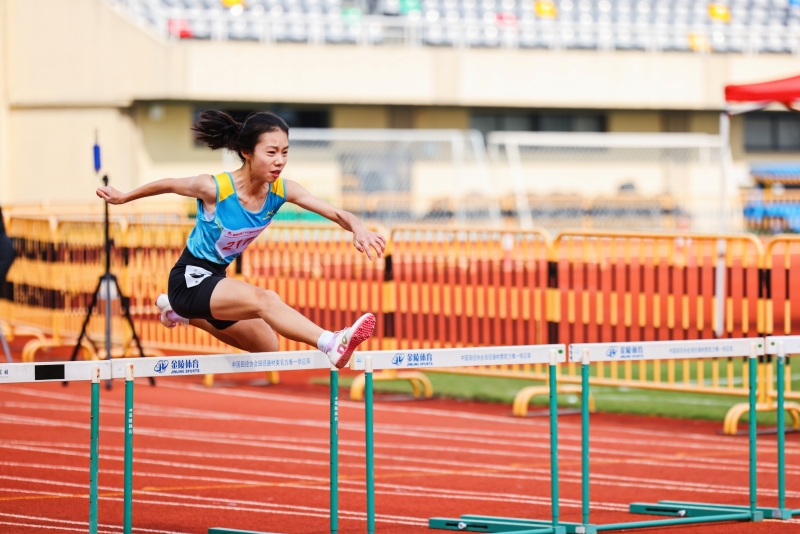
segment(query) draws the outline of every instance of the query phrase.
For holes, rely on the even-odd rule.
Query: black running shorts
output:
[[[188,249],[184,249],[182,255],[170,272],[168,286],[168,296],[170,304],[177,314],[188,319],[206,319],[215,329],[222,330],[236,323],[237,321],[216,320],[211,314],[210,305],[211,296],[217,284],[226,277],[226,266],[198,258],[191,254]]]

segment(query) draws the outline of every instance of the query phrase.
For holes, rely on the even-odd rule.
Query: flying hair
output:
[[[279,130],[284,131],[288,136],[289,128],[285,121],[271,112],[254,112],[248,115],[243,123],[238,122],[226,112],[215,110],[208,110],[201,113],[198,120],[191,128],[195,133],[195,138],[213,150],[225,148],[236,153],[244,163],[243,152],[253,152],[262,134]]]

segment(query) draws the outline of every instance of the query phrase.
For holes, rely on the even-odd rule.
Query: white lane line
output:
[[[205,441],[209,439],[214,439],[217,441],[223,441],[214,435],[203,435],[201,441]],[[41,448],[37,448],[32,452],[43,452],[64,453],[64,451],[59,450],[51,450],[45,451]],[[321,448],[316,451],[327,455],[330,452],[325,448]],[[493,469],[503,469],[503,466],[487,465],[488,468]],[[241,440],[232,440],[232,443],[240,446],[244,444]],[[186,439],[186,434],[180,434],[176,437],[179,439]],[[468,463],[466,464],[460,464],[466,467],[473,467],[474,464]],[[231,469],[227,468],[221,468],[209,468],[226,471]],[[361,452],[352,452],[351,454],[360,456]],[[193,465],[191,464],[174,464],[179,467],[186,465]],[[675,484],[679,482],[677,482],[664,481],[664,483]],[[147,429],[140,429],[140,433],[143,432],[147,434]],[[253,471],[245,471],[244,474],[253,474]],[[520,467],[514,470],[524,470],[524,467]],[[121,457],[114,457],[112,459],[121,460]],[[161,462],[156,462],[150,461],[150,463],[156,463],[161,465]],[[438,470],[432,470],[431,472],[443,472]],[[71,453],[71,455],[80,455],[76,453]],[[415,469],[418,471],[423,471],[423,469]],[[163,436],[165,433],[157,433]],[[316,478],[312,480],[320,480],[322,479]],[[21,448],[25,451],[25,446]],[[387,467],[391,469],[392,465]],[[283,475],[274,475],[277,476],[285,476]],[[169,436],[173,438],[177,436]],[[203,467],[195,467],[199,469]],[[407,460],[414,460],[411,458]],[[112,458],[111,456],[106,458]],[[145,462],[149,462],[146,459]],[[449,470],[444,472],[450,472]]]
[[[34,528],[59,531],[76,532],[81,532],[85,534],[87,532],[88,524],[86,528],[75,528],[63,526],[49,525],[35,524],[14,522],[4,521],[0,521],[0,525]],[[98,534],[117,534],[112,531],[98,530]]]
[[[269,503],[262,503],[250,501],[245,501],[215,497],[208,497],[141,490],[134,490],[135,495],[148,495],[180,499],[199,500],[207,503],[224,502],[231,504],[243,504],[262,507],[251,510],[256,512],[298,515],[303,515],[328,518],[328,509]],[[0,475],[0,479],[10,480],[27,483],[81,488],[81,489],[88,492],[88,486],[80,484],[22,477]],[[147,501],[134,498],[134,502],[159,505],[192,506],[200,508],[205,507],[219,509],[240,511],[244,509],[240,507],[233,509],[229,506],[214,506],[210,504],[195,505],[191,503],[174,503],[167,500],[159,501]],[[417,525],[424,521],[420,518],[412,518],[397,516],[380,515],[382,521],[415,521],[411,524]],[[366,513],[343,510],[340,510],[340,514],[345,518],[361,520],[366,520]],[[122,488],[100,486],[98,490],[122,493]],[[114,497],[100,496],[98,500],[106,500],[121,501],[122,497]],[[297,510],[320,511],[319,515],[307,512],[303,513]],[[306,489],[310,488],[303,486],[297,486]],[[428,525],[425,519],[423,524]],[[327,486],[324,491],[328,491]]]
[[[452,470],[442,470],[418,468],[411,468],[403,466],[380,466],[379,469],[398,470],[405,470],[444,474],[452,474]],[[206,468],[213,470],[229,471],[229,468],[216,468],[191,464],[184,464],[158,463],[155,461],[147,461],[159,465],[173,465],[178,467],[194,465],[194,469],[201,469]],[[391,456],[381,455],[381,457],[388,458],[401,463],[407,461],[407,457],[393,458]],[[219,442],[223,442],[217,436],[204,436],[198,441],[207,441],[207,439],[214,439]],[[240,446],[247,444],[239,440],[232,440],[228,442]],[[265,474],[261,472],[245,471],[242,473],[251,475],[255,474],[256,476]],[[179,436],[169,436],[178,439],[187,439],[186,434]],[[320,449],[318,452],[324,453],[325,455],[329,454],[329,449]],[[503,469],[500,467],[489,464],[488,468],[493,469]],[[514,470],[524,472],[528,468],[521,467]],[[478,474],[470,473],[462,473],[468,476],[479,476]],[[679,481],[670,482],[665,480],[666,483],[675,484],[680,484]],[[46,452],[39,448],[32,451],[35,452]],[[289,477],[291,475],[283,475],[277,474],[273,476],[280,476]],[[54,453],[62,453],[63,451],[57,450],[53,450]],[[351,453],[360,457],[361,452]],[[311,480],[321,481],[325,479],[316,478]],[[494,474],[495,477],[501,477],[504,475],[498,474]],[[474,467],[470,464],[465,464],[465,467]],[[121,457],[115,457],[112,459],[121,460]],[[286,448],[284,443],[280,448]],[[163,436],[164,433],[156,433]],[[143,431],[140,428],[140,433]]]
[[[28,516],[16,514],[0,512],[0,516],[25,520],[32,520],[69,525],[76,525],[84,527],[83,531],[85,532],[88,527],[88,522],[76,521],[52,518]],[[133,526],[134,531],[157,534],[184,534],[186,533],[162,530],[157,530]],[[122,526],[103,524],[98,523],[98,527],[115,529],[119,530],[123,530]]]
[[[40,490],[31,490],[15,488],[4,488],[0,487],[0,491],[29,494],[41,495],[57,497],[73,497],[77,498],[80,497],[73,494],[55,492],[51,492]]]
[[[542,433],[498,431],[471,429],[445,429],[436,426],[379,424],[374,428],[375,434],[388,434],[425,439],[470,442],[491,445],[505,444],[515,446],[531,448],[546,448],[550,446],[544,442],[547,434]],[[265,423],[272,425],[277,424],[327,429],[328,420],[275,418],[264,416],[231,414],[226,412],[173,408],[166,412],[158,405],[139,404],[135,415],[142,417],[152,416],[157,418],[170,417],[182,419],[194,418],[206,421],[210,419],[229,421],[236,420]],[[634,446],[726,451],[739,451],[736,446],[687,443],[672,436],[670,440],[652,440],[630,439],[624,440],[601,435],[591,437],[592,443]],[[73,412],[72,408],[61,405],[5,401],[4,406],[25,409],[68,411]],[[341,431],[364,432],[363,425],[340,421],[339,427]],[[581,436],[568,434],[561,434],[560,441],[579,441]],[[484,438],[483,435],[495,438],[520,438],[526,441],[506,442],[502,440]],[[777,450],[777,446],[769,444],[761,447],[763,452]],[[791,445],[786,450],[787,454],[800,454],[800,449],[793,450]],[[542,443],[530,442],[541,438]]]
[[[696,493],[721,493],[739,495],[748,493],[745,489],[732,486],[659,479],[632,477],[594,473],[591,481],[597,485],[649,489],[666,489]],[[477,472],[470,470],[439,470],[423,468],[417,468],[412,471],[428,474],[464,476],[477,478],[527,480],[546,482],[550,480],[549,470],[532,468],[507,468],[508,473],[498,472]],[[137,463],[141,463],[190,469],[229,472],[291,480],[303,480],[319,482],[327,482],[328,478],[293,474],[239,469],[221,466],[212,466],[201,464],[166,462],[147,459],[137,459]],[[42,447],[16,446],[4,445],[17,450],[83,457],[82,453]],[[561,470],[560,475],[560,482],[570,484],[581,484],[580,472]],[[100,455],[101,459],[117,461],[124,461],[122,456]],[[777,490],[761,488],[762,495],[777,495]],[[800,492],[786,492],[789,498],[800,497]],[[470,464],[464,464],[464,469],[468,468]],[[386,468],[391,471],[392,467]]]
[[[171,462],[136,457],[136,464],[147,464],[165,467],[217,471],[250,475],[317,482],[326,482],[330,479],[323,477],[317,477],[295,474],[286,474],[270,471],[257,471],[225,466],[216,466],[178,462]],[[25,451],[56,454],[77,457],[85,458],[85,455],[79,452],[66,451],[57,449],[39,447],[21,446],[14,446],[13,449]],[[100,454],[98,459],[103,460],[123,461],[125,457]]]
[[[436,416],[446,418],[466,419],[472,422],[481,421],[518,426],[541,426],[546,432],[549,428],[548,423],[528,419],[487,415],[464,411],[422,408],[411,406],[389,406],[379,403],[374,406],[375,411]],[[303,404],[312,404],[328,406],[329,402],[315,397],[297,396],[290,396],[273,393],[257,392],[245,389],[228,390],[218,389],[211,389],[194,385],[178,385],[175,381],[163,385],[168,388],[188,390],[201,393],[253,398],[260,398],[272,401],[280,401]],[[600,423],[600,428],[604,431],[616,433],[640,435],[649,437],[658,436],[675,440],[675,434],[665,431],[632,428],[625,426],[611,425]],[[693,433],[680,435],[680,439],[691,439],[713,443],[719,443],[719,437]],[[340,407],[350,407],[363,410],[363,403],[344,400],[340,400]],[[580,433],[580,424],[559,422],[559,426],[562,430],[570,429]]]
[[[203,502],[220,502],[229,504],[255,506],[269,508],[276,507],[271,503],[237,499],[230,499],[215,497],[210,497],[162,492],[153,492],[141,491],[137,493],[161,496],[177,499],[186,499],[195,500]],[[283,504],[277,506],[283,509],[289,509],[301,511],[317,512],[328,514],[330,508],[325,508]],[[424,521],[427,526],[427,521],[421,518],[384,514],[376,514],[385,519],[393,519],[405,521]],[[366,520],[366,513],[344,510],[340,510],[340,514],[354,516],[360,519]]]
[[[422,408],[411,406],[389,406],[377,403],[374,408],[379,411],[408,414],[416,414],[468,420],[472,422],[479,421],[526,427],[541,427],[543,431],[548,431],[549,427],[547,423],[526,419],[478,414],[464,411]],[[329,406],[329,401],[307,396],[290,396],[281,394],[257,392],[246,390],[231,390],[213,389],[192,385],[185,386],[172,382],[164,382],[163,387],[175,389],[188,390],[199,393],[262,399],[273,402],[278,401],[308,405]],[[625,426],[609,425],[600,423],[601,432],[612,432],[616,434],[629,434],[650,437],[663,437],[675,442],[675,434],[665,431],[632,428]],[[85,397],[58,394],[23,388],[10,388],[8,390],[40,398],[49,396],[63,400],[72,400],[87,404]],[[679,435],[681,440],[691,439],[715,444],[719,444],[719,437],[692,433]],[[340,400],[340,407],[351,407],[363,411],[363,403]],[[579,434],[580,424],[560,422],[559,425],[562,430],[570,429]],[[109,405],[123,407],[123,402],[109,401]],[[787,450],[796,448],[800,451],[800,446],[787,443]],[[620,444],[626,440],[618,440]]]
[[[392,491],[383,492],[388,495],[418,495],[427,497],[471,499],[484,501],[515,502],[526,504],[533,504],[551,507],[551,501],[549,497],[539,497],[509,493],[478,492],[465,490],[434,489],[427,487],[385,483],[379,482],[376,487],[383,488],[391,488]],[[592,509],[601,509],[611,511],[628,511],[629,507],[628,503],[591,502]],[[559,506],[579,508],[583,505],[579,500],[562,498],[559,499]]]
[[[430,440],[457,441],[490,445],[511,446],[526,448],[549,449],[545,436],[514,432],[498,432],[463,429],[450,429],[444,430],[440,427],[435,427],[412,425],[382,425],[375,425],[374,434],[386,434]],[[737,447],[725,446],[715,446],[685,443],[680,440],[672,440],[657,442],[646,440],[620,440],[601,437],[592,438],[592,443],[606,443],[651,449],[655,447],[702,450],[712,450],[728,452],[744,452],[746,443],[742,442]],[[260,418],[242,418],[248,421],[253,421],[327,429],[328,421],[298,420],[282,418]],[[210,418],[222,420],[237,419],[236,415],[206,413],[201,411],[185,412],[171,410],[169,415],[182,419],[189,417],[205,420]],[[364,429],[362,425],[340,422],[338,429],[363,433]],[[48,409],[70,411],[68,407],[36,404],[29,404],[25,407],[39,410]],[[150,412],[145,409],[137,409],[136,416],[153,416],[162,419],[164,415],[163,411]],[[579,445],[561,445],[560,450],[580,450]],[[502,438],[517,438],[512,440],[498,439],[489,439],[480,436],[494,436]],[[572,437],[561,436],[562,443]],[[795,451],[787,450],[787,454],[795,454]],[[5,415],[11,418],[21,416]],[[652,455],[652,452],[640,454]]]

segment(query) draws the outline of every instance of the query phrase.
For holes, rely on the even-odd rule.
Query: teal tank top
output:
[[[271,186],[263,207],[257,213],[246,210],[239,201],[232,176],[228,172],[213,176],[217,187],[216,207],[213,214],[207,214],[201,200],[197,200],[197,209],[196,224],[188,239],[187,246],[190,253],[196,257],[215,263],[229,265],[268,226],[276,213],[285,202],[285,186],[283,178],[279,177]]]

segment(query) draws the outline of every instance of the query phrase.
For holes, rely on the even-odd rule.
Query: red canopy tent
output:
[[[760,83],[737,85],[729,85],[725,87],[725,96],[726,102],[740,102],[761,103],[765,105],[772,102],[779,102],[791,109],[795,105],[800,104],[800,76],[795,76],[789,78]]]
[[[763,109],[774,102],[781,103],[791,110],[800,112],[800,75],[788,78],[760,83],[737,85],[729,85],[725,87],[725,96],[726,104],[720,116],[720,134],[724,149],[721,154],[722,180],[721,186],[720,223],[720,230],[724,232],[725,224],[724,217],[726,192],[731,185],[729,178],[732,161],[730,150],[730,116]],[[733,107],[728,104],[737,103]]]

